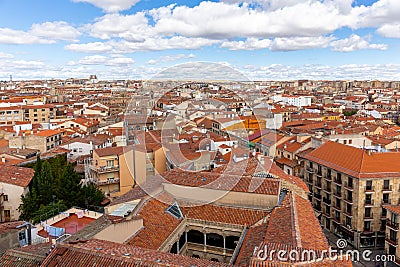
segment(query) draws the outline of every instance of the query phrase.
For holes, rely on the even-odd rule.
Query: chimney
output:
[[[6,160],[4,156],[1,157],[1,162],[4,163],[6,162]]]

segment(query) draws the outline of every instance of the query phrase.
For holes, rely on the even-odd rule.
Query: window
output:
[[[386,193],[384,194],[383,195],[383,203],[388,204],[389,204],[389,195],[390,194]]]
[[[366,181],[366,190],[372,190],[372,182],[373,181],[370,180]]]
[[[336,185],[336,194],[339,196],[341,196],[341,186],[340,185]]]
[[[351,217],[346,217],[346,226],[347,226],[351,227]]]
[[[183,216],[181,211],[177,203],[176,202],[174,203],[170,206],[168,207],[166,211],[176,218],[179,219],[181,219]]]
[[[336,198],[336,207],[340,209],[341,207],[340,199]]]
[[[390,240],[396,241],[397,237],[397,235],[395,231],[391,229],[390,230]]]
[[[349,144],[352,144],[352,140],[349,140]]]
[[[346,210],[348,214],[352,214],[352,205],[351,204],[347,204],[346,206]]]
[[[4,210],[4,216],[5,222],[10,222],[11,220],[11,214],[10,210]]]
[[[4,201],[8,201],[8,195],[3,195],[3,199]]]
[[[391,216],[391,222],[393,223],[397,223],[398,221],[398,216],[394,213],[392,213]]]
[[[367,218],[371,218],[371,208],[365,208],[365,216],[363,217]]]
[[[372,204],[372,198],[371,194],[366,194],[365,197],[365,203],[368,204]]]
[[[114,165],[114,160],[107,160],[106,162],[106,166],[109,167],[113,167]]]
[[[352,177],[348,177],[348,186],[349,188],[353,188],[353,178]]]
[[[365,221],[364,224],[364,231],[371,231],[371,222],[369,221]]]
[[[382,217],[386,217],[387,215],[387,210],[384,208],[382,208],[381,218]]]
[[[327,169],[327,177],[330,178],[331,178],[331,169]]]
[[[390,187],[390,180],[384,180],[384,183],[383,188],[385,189],[389,189]]]
[[[352,201],[352,191],[347,191],[347,200]]]
[[[340,220],[340,212],[339,211],[335,211],[335,218],[338,220]]]

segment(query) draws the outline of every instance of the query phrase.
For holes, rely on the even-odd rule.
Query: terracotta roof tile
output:
[[[400,177],[400,153],[396,152],[368,153],[364,150],[330,141],[327,142],[304,156],[304,158],[339,171],[354,177],[360,178]]]
[[[24,187],[24,188],[28,186],[32,179],[34,174],[34,170],[30,168],[26,168],[15,166],[5,164],[7,165],[1,165],[0,178],[0,182],[5,183],[11,184],[19,186]]]

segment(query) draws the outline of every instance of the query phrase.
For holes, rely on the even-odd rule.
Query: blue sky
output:
[[[16,79],[35,79],[85,77],[96,73],[100,79],[147,79],[165,68],[186,62],[205,61],[226,64],[242,72],[252,79],[262,80],[303,79],[367,79],[400,80],[400,0],[232,0],[210,1],[91,0],[0,0],[0,80],[7,80],[10,74]]]

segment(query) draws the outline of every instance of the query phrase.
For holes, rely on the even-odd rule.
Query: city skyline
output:
[[[35,1],[35,5],[25,0],[20,1],[2,0],[0,4],[0,80],[8,80],[11,74],[15,80],[84,77],[96,73],[100,79],[148,79],[164,69],[177,64],[200,61],[222,63],[242,72],[251,79],[261,80],[326,79],[361,79],[400,80],[400,64],[396,61],[399,49],[400,27],[400,2],[393,0],[363,1],[341,0],[328,0],[286,1],[270,0],[240,1],[235,0],[215,1],[201,1],[93,0],[59,0],[56,5],[50,0]]]

